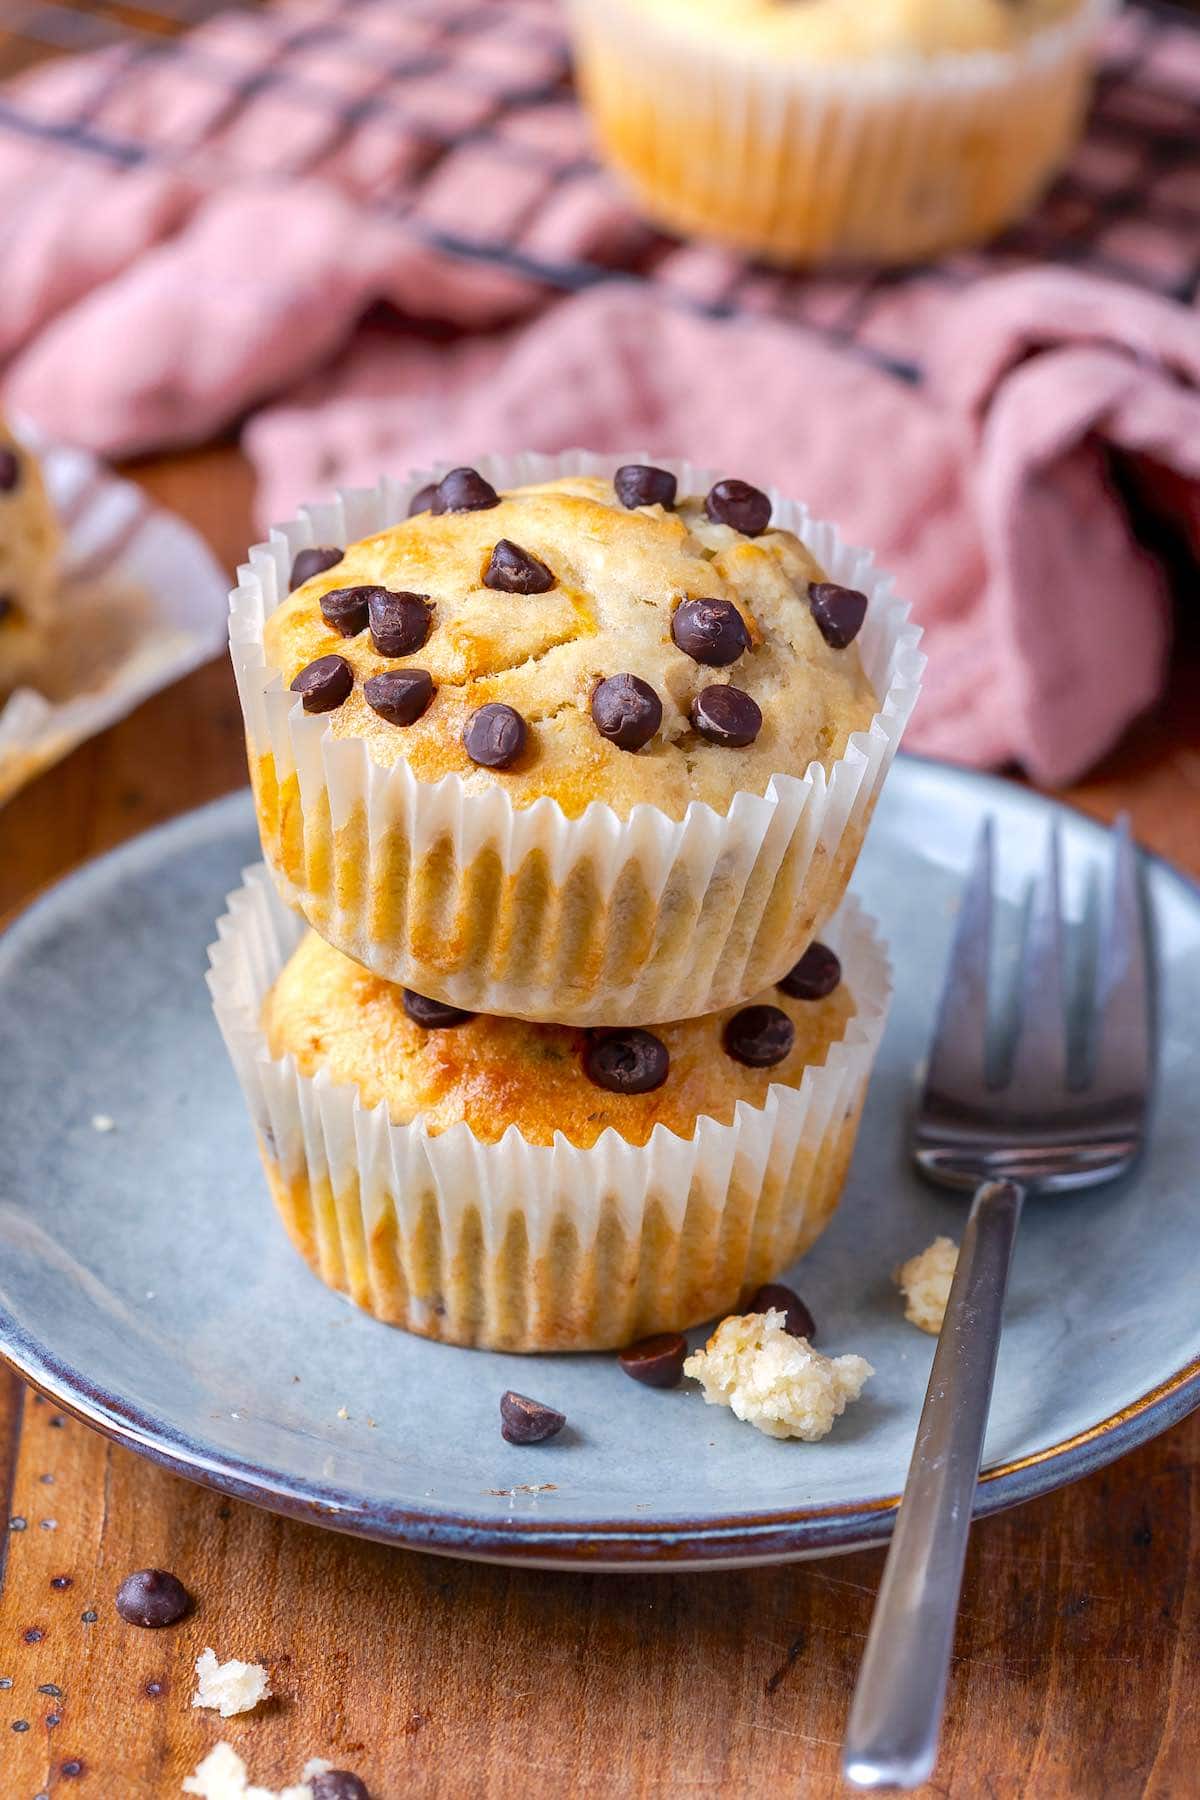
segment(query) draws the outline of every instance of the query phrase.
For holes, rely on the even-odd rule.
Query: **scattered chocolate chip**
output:
[[[584,1050],[583,1065],[586,1076],[597,1086],[615,1093],[632,1095],[653,1091],[666,1081],[669,1070],[669,1053],[661,1040],[648,1031],[638,1028],[625,1028],[590,1037]]]
[[[749,1313],[761,1314],[773,1309],[785,1314],[785,1329],[791,1335],[813,1341],[816,1333],[815,1323],[810,1311],[800,1297],[785,1284],[769,1283],[759,1287],[751,1298],[746,1309]]]
[[[98,1619],[98,1614],[95,1610],[87,1609],[80,1614],[81,1621],[86,1624],[96,1623]]]
[[[677,608],[672,619],[672,638],[679,649],[696,661],[707,666],[724,667],[736,661],[750,646],[750,635],[740,612],[731,602],[718,598],[685,599]]]
[[[10,1532],[24,1532],[27,1528],[27,1521],[23,1516],[15,1515],[8,1520],[8,1528]]]
[[[404,988],[403,993],[403,1006],[408,1017],[416,1024],[426,1029],[445,1029],[460,1025],[472,1019],[474,1013],[429,998]]]
[[[315,576],[328,570],[341,561],[344,553],[341,547],[327,546],[313,546],[300,550],[293,561],[290,574],[289,587],[293,591]]]
[[[771,514],[771,502],[769,496],[757,488],[738,479],[728,479],[716,483],[705,498],[705,511],[710,520],[730,526],[747,536],[757,536],[767,529]]]
[[[460,467],[450,471],[437,485],[430,509],[435,514],[489,509],[499,504],[499,495],[489,482],[472,467]]]
[[[754,742],[762,726],[762,712],[752,697],[740,689],[729,685],[715,684],[703,688],[693,700],[690,711],[691,724],[702,735],[713,743],[726,747],[745,747]]]
[[[151,1679],[145,1685],[144,1692],[148,1698],[156,1698],[161,1697],[165,1690],[164,1683],[157,1679]]]
[[[53,1729],[62,1723],[62,1715],[53,1711],[45,1715],[44,1723],[47,1727]]]
[[[629,673],[621,673],[602,680],[593,691],[591,706],[593,720],[599,733],[624,751],[636,752],[652,739],[661,725],[663,714],[662,704],[655,690],[642,679]]]
[[[17,1733],[22,1733],[27,1732],[30,1728],[29,1722],[22,1719],[18,1719],[11,1722],[11,1729]]]
[[[166,1570],[147,1569],[132,1573],[123,1580],[116,1594],[116,1609],[125,1622],[146,1628],[161,1628],[178,1622],[189,1610],[192,1603],[190,1595],[178,1578]]]
[[[304,711],[312,713],[322,713],[339,707],[349,695],[353,686],[353,675],[350,665],[338,654],[329,654],[315,660],[299,672],[291,684],[291,691],[301,694]]]
[[[650,465],[630,464],[619,467],[614,476],[614,487],[617,497],[626,509],[657,504],[667,509],[673,508],[677,491],[677,478],[669,471]]]
[[[325,621],[343,637],[354,637],[367,627],[369,602],[376,589],[368,585],[333,589],[322,595],[319,602],[320,610]]]
[[[861,630],[866,614],[868,603],[865,594],[831,583],[815,583],[810,585],[808,597],[814,619],[826,642],[834,649],[843,649],[851,643]]]
[[[496,591],[522,595],[540,594],[550,590],[555,584],[555,576],[543,562],[510,540],[502,539],[495,544],[483,580],[484,586]]]
[[[641,1340],[622,1350],[618,1358],[621,1369],[634,1380],[651,1387],[665,1389],[677,1386],[682,1378],[683,1364],[687,1354],[686,1340],[682,1334],[673,1332],[654,1335]]]
[[[430,482],[416,490],[410,499],[407,516],[410,518],[434,508],[438,484],[434,482]]]
[[[728,1020],[723,1030],[723,1045],[729,1055],[746,1066],[760,1068],[773,1066],[783,1061],[792,1049],[795,1033],[792,1021],[781,1009],[768,1005],[754,1005],[741,1010]]]
[[[86,1766],[81,1759],[70,1759],[60,1764],[60,1774],[69,1778],[75,1778],[84,1775]]]
[[[510,1443],[522,1445],[544,1441],[556,1435],[567,1422],[564,1414],[531,1398],[509,1390],[500,1397],[501,1435]]]
[[[54,1590],[63,1591],[69,1588],[73,1585],[73,1578],[68,1575],[58,1575],[50,1579],[50,1585]]]
[[[404,591],[395,592],[378,587],[371,590],[367,601],[372,644],[379,654],[389,657],[404,657],[412,654],[424,645],[432,625],[432,614],[428,596]]]
[[[11,492],[17,487],[20,477],[20,461],[18,455],[10,446],[0,447],[0,492]]]
[[[397,726],[410,726],[424,714],[434,698],[435,688],[430,672],[422,669],[411,667],[383,672],[367,679],[363,686],[363,695],[369,706],[386,721]]]
[[[35,1644],[44,1640],[45,1633],[42,1628],[35,1626],[31,1626],[24,1631],[23,1636],[23,1641],[28,1644]]]
[[[527,738],[527,728],[524,719],[514,708],[501,703],[488,703],[472,713],[463,731],[463,742],[469,757],[478,765],[490,768],[505,768],[511,765],[524,749]]]
[[[370,1800],[368,1789],[358,1775],[342,1770],[329,1770],[312,1777],[309,1784],[313,1800]]]
[[[46,1695],[55,1698],[63,1698],[63,1690],[58,1686],[52,1683],[44,1683],[38,1685],[37,1690],[39,1694]]]
[[[835,990],[840,983],[842,972],[840,960],[834,951],[822,943],[813,942],[796,964],[776,985],[781,991],[796,999],[815,1001],[825,998]]]

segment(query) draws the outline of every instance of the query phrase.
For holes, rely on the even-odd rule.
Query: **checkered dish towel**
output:
[[[910,742],[933,753],[984,765],[1017,760],[1048,782],[1079,774],[1159,692],[1169,646],[1170,608],[1161,571],[1137,539],[1123,495],[1135,489],[1200,544],[1200,335],[1191,265],[1200,266],[1200,195],[1170,151],[1172,105],[1191,118],[1200,87],[1200,38],[1131,14],[1114,27],[1098,119],[1065,192],[1075,207],[1067,256],[1059,189],[1021,240],[891,279],[771,275],[723,252],[660,239],[632,214],[590,157],[551,0],[290,0],[268,12],[224,15],[163,48],[114,51],[45,67],[0,92],[0,197],[6,284],[0,332],[7,400],[53,435],[114,454],[200,440],[244,416],[265,521],[340,483],[372,482],[380,471],[521,448],[674,451],[795,493],[892,566],[928,630],[931,674]],[[1128,161],[1148,132],[1157,189],[1113,173],[1113,134]],[[1088,203],[1104,230],[1080,225]]]

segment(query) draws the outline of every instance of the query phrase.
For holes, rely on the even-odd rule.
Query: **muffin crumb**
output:
[[[214,1651],[207,1646],[194,1664],[198,1680],[197,1692],[192,1697],[192,1706],[218,1710],[222,1718],[251,1710],[271,1694],[267,1670],[260,1665],[234,1659],[220,1664]]]
[[[922,1251],[908,1260],[895,1271],[894,1280],[904,1296],[906,1320],[933,1336],[940,1333],[958,1260],[958,1249],[951,1239],[939,1235]]]
[[[761,1314],[732,1315],[722,1321],[701,1351],[694,1352],[684,1364],[684,1373],[702,1383],[706,1404],[729,1406],[737,1417],[770,1436],[814,1442],[826,1436],[849,1402],[857,1399],[874,1369],[862,1356],[848,1355],[830,1358],[813,1349],[807,1340],[789,1334],[783,1312],[773,1309]]]
[[[286,1787],[278,1793],[249,1783],[245,1763],[231,1745],[220,1741],[201,1762],[193,1775],[185,1777],[182,1786],[183,1793],[198,1796],[203,1800],[312,1800],[311,1780],[333,1766],[325,1759],[310,1759],[305,1766],[300,1783]]]

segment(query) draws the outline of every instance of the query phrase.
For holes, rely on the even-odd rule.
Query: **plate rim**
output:
[[[611,1518],[581,1524],[516,1513],[503,1521],[435,1507],[380,1505],[345,1489],[286,1476],[194,1438],[63,1362],[0,1302],[0,1360],[62,1411],[180,1477],[288,1517],[408,1549],[525,1566],[602,1571],[717,1568],[776,1563],[882,1544],[889,1538],[901,1497],[894,1493],[857,1501],[703,1517]],[[1200,1406],[1200,1353],[1150,1390],[1068,1438],[982,1470],[972,1516],[985,1517],[1079,1480],[1171,1427]],[[241,788],[151,828],[80,864],[15,915],[6,928],[26,923],[99,865],[123,860],[250,807],[249,789]],[[1014,785],[1001,777],[904,752],[904,760],[970,788],[1011,793]],[[1142,849],[1143,858],[1182,886],[1200,907],[1200,884],[1164,856]],[[1078,807],[1027,789],[1025,799],[1049,811],[1065,811],[1096,832],[1107,828]]]

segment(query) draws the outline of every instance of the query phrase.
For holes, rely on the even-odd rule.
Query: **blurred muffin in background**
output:
[[[986,238],[1027,211],[1074,145],[1086,103],[1096,28],[1115,0],[770,0],[571,0],[579,78],[603,151],[648,214],[672,230],[714,238],[777,262],[848,261],[902,263]]]
[[[34,453],[14,436],[6,422],[0,417],[0,698],[33,676],[48,647],[55,610],[61,533]]]

